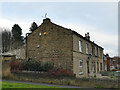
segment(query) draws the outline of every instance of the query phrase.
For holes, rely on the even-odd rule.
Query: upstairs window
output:
[[[93,57],[95,54],[95,50],[94,46],[91,46],[91,50]]]
[[[88,54],[88,44],[86,44],[86,54]]]
[[[98,55],[98,46],[97,48],[97,57]]]
[[[100,50],[100,58],[102,58],[102,53],[103,55],[101,48]]]
[[[79,52],[82,52],[82,41],[79,40]]]

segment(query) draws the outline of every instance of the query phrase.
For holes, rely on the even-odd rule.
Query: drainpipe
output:
[[[25,48],[26,52],[26,60],[27,58],[27,32],[26,35],[26,50]]]

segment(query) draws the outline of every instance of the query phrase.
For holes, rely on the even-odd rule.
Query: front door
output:
[[[89,61],[87,61],[87,73],[89,73]]]

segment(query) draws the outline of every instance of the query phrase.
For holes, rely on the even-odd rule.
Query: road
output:
[[[51,86],[59,87],[64,88],[73,88],[87,90],[119,90],[117,89],[101,89],[93,88],[95,89],[91,88],[83,87],[75,86],[61,85],[49,84],[41,83],[31,82],[21,81],[7,80],[1,80],[4,81],[11,82],[22,83],[27,84],[38,85]]]

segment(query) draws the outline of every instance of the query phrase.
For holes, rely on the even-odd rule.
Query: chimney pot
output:
[[[85,38],[88,40],[90,40],[89,32],[88,31],[85,35]]]
[[[87,37],[89,37],[89,32],[87,32]]]

